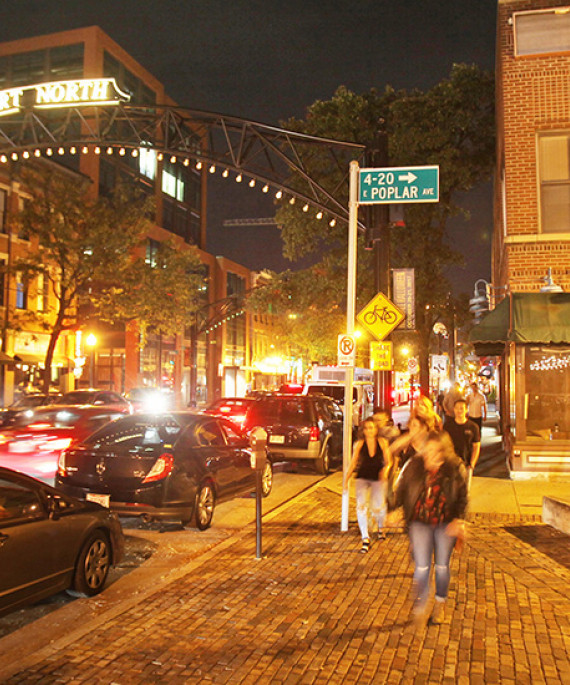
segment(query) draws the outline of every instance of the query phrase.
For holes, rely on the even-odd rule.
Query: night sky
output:
[[[307,107],[317,99],[328,100],[340,84],[360,93],[374,87],[382,90],[387,83],[397,88],[428,88],[449,75],[453,62],[475,63],[488,70],[494,67],[496,0],[399,0],[225,0],[1,0],[0,5],[0,42],[97,24],[166,86],[167,93],[181,105],[276,124],[292,116],[303,117]],[[272,216],[273,206],[248,188],[238,191],[219,180],[210,194],[208,251],[229,257],[251,268],[284,269],[292,265],[281,258],[277,228],[223,228],[222,221],[228,218]],[[467,257],[467,268],[450,272],[456,290],[471,290],[476,279],[490,277],[490,238],[493,226],[490,183],[465,198],[472,215],[471,221],[457,220],[451,226],[453,242]]]

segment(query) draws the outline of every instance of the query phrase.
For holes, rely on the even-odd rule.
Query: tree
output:
[[[168,324],[181,325],[180,317],[174,315],[171,303],[181,301],[187,302],[185,288],[189,288],[197,301],[199,293],[195,283],[201,279],[196,273],[187,279],[181,277],[197,267],[197,257],[193,251],[183,256],[163,248],[159,261],[160,268],[153,270],[145,261],[141,248],[151,225],[152,205],[132,186],[118,185],[110,197],[91,198],[90,182],[65,169],[41,166],[26,166],[21,169],[20,179],[30,196],[23,208],[13,219],[15,230],[28,236],[33,246],[27,254],[14,261],[13,270],[29,280],[40,275],[48,279],[55,306],[43,312],[28,311],[16,314],[12,326],[17,327],[27,322],[35,322],[50,334],[45,361],[44,390],[48,391],[51,365],[58,338],[64,330],[78,327],[94,314],[107,321],[134,318],[165,331],[172,331]]]
[[[390,166],[439,164],[440,168],[440,201],[436,204],[405,205],[405,228],[392,230],[392,267],[414,267],[416,276],[416,321],[420,358],[422,390],[427,391],[429,346],[433,325],[445,312],[451,286],[444,275],[444,267],[462,261],[447,240],[447,221],[462,210],[456,203],[457,192],[468,190],[490,177],[494,158],[494,77],[475,66],[455,65],[449,77],[427,91],[396,91],[389,87],[382,92],[372,90],[362,95],[356,95],[344,87],[339,88],[329,102],[317,101],[308,110],[305,120],[289,120],[284,126],[304,133],[340,139],[372,146],[379,130],[386,131],[389,141]],[[322,254],[327,253],[328,267],[323,273],[346,273],[346,226],[339,223],[333,228],[311,218],[297,206],[286,203],[277,211],[277,221],[281,227],[285,255],[292,260],[312,255],[322,264]],[[318,150],[307,150],[302,160],[307,171],[338,197],[341,177],[346,171],[325,166]],[[365,251],[361,240],[359,247],[358,280],[358,308],[372,296],[373,279],[369,253]],[[345,278],[330,284],[329,290],[339,308],[343,308]],[[304,306],[304,326],[318,326],[319,316],[311,317],[310,307]],[[304,189],[303,179],[293,179],[300,189]],[[298,271],[294,278],[305,279],[307,274]],[[344,200],[348,203],[348,188],[344,188]]]

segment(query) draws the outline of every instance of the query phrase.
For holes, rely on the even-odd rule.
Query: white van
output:
[[[306,383],[301,394],[321,394],[333,398],[344,409],[344,380],[345,368],[330,366],[313,366],[312,380]],[[353,383],[353,427],[357,428],[362,421],[373,413],[374,401],[373,372],[367,369],[355,369],[355,379]]]

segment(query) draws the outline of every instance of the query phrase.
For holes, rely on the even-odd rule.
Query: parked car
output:
[[[75,441],[80,441],[108,422],[128,413],[127,406],[120,410],[104,406],[75,406],[50,405],[35,409],[32,418],[21,417],[15,425],[0,430],[0,466],[13,469],[42,480],[53,485],[59,456],[62,450],[68,447]]]
[[[124,397],[115,391],[91,389],[79,389],[64,394],[55,402],[56,404],[81,406],[82,405],[93,405],[111,407],[120,411],[126,410],[132,414],[132,407],[129,401]]]
[[[28,418],[32,416],[35,408],[51,404],[61,397],[61,394],[54,394],[34,393],[22,396],[18,401],[6,409],[0,411],[0,427],[9,426],[17,422],[22,417]]]
[[[325,474],[329,472],[331,457],[342,455],[343,436],[343,414],[338,404],[328,397],[313,395],[274,395],[258,398],[247,411],[244,428],[247,432],[258,426],[268,431],[268,447],[270,458],[274,461],[312,462],[318,473]]]
[[[210,526],[217,502],[250,493],[255,490],[255,472],[251,467],[252,454],[247,437],[230,421],[206,415],[189,412],[171,412],[160,414],[140,414],[122,418],[104,427],[79,444],[64,451],[60,456],[56,482],[63,492],[89,500],[98,501],[124,516],[140,516],[147,520],[180,520],[184,526],[194,520],[196,527],[202,531]],[[267,460],[262,476],[263,495],[268,496],[272,488],[273,472],[271,460]]]
[[[126,398],[131,405],[135,413],[171,411],[174,410],[174,393],[154,387],[134,387],[126,394]]]
[[[0,554],[1,558],[0,589],[0,615],[64,590],[71,590],[78,594],[90,596],[100,593],[105,584],[109,568],[121,560],[124,548],[122,529],[116,515],[95,503],[81,501],[66,495],[37,480],[12,470],[0,467]]]
[[[204,413],[229,419],[242,428],[247,410],[255,401],[255,398],[235,397],[226,397],[218,400],[209,405],[204,411]]]

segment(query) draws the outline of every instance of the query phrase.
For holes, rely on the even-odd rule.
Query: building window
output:
[[[7,209],[7,202],[8,194],[6,190],[0,188],[0,233],[7,233],[7,221],[6,217]]]
[[[49,277],[47,273],[42,273],[38,275],[37,284],[37,311],[41,312],[45,312],[48,308],[49,298]]]
[[[540,11],[513,13],[515,36],[515,55],[520,56],[570,51],[570,9],[565,7]]]
[[[156,94],[118,60],[105,50],[103,68],[104,76],[110,78],[115,78],[120,89],[131,95],[131,104],[155,105],[156,101]]]
[[[145,262],[153,268],[157,266],[157,256],[160,246],[160,242],[156,240],[148,238],[146,248]]]
[[[28,285],[26,280],[19,271],[16,275],[16,309],[24,310],[28,308]]]
[[[528,390],[525,400],[527,408],[527,418],[526,423],[527,437],[549,440],[554,439],[568,439],[570,435],[570,348],[566,346],[533,347],[525,345],[523,349],[524,356],[525,386]]]
[[[141,174],[150,179],[154,179],[156,175],[156,151],[153,149],[147,149],[142,146],[139,150],[139,170]]]
[[[541,233],[570,233],[570,134],[542,135],[538,140],[541,216]]]
[[[0,261],[0,306],[2,307],[6,305],[7,297],[5,289],[6,289],[7,275],[6,277],[7,261],[4,257]]]

